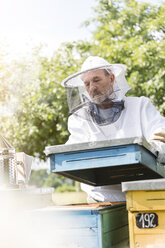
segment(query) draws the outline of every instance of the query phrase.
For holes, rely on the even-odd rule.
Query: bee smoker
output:
[[[12,187],[16,187],[17,183],[17,177],[16,164],[17,164],[15,156],[15,150],[7,140],[1,135],[0,136],[0,186]]]

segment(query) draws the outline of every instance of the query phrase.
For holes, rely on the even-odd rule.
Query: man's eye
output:
[[[94,82],[99,82],[101,80],[99,79],[95,79]]]
[[[85,86],[88,87],[89,85],[89,83],[85,83]]]

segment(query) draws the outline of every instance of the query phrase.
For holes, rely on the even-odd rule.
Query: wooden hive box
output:
[[[128,182],[122,183],[122,188],[126,193],[128,214],[129,218],[129,228],[130,244],[130,248],[138,247],[149,248],[165,248],[165,179],[156,179],[154,180],[149,180],[132,182]]]
[[[125,204],[118,204],[112,205],[109,203],[102,203],[98,204],[76,205],[61,206],[59,207],[50,207],[43,209],[39,209],[31,212],[32,221],[32,225],[31,232],[36,233],[36,238],[41,239],[42,241],[43,236],[47,244],[47,247],[58,248],[101,248],[122,247],[120,248],[128,247],[128,218]]]
[[[127,181],[149,179],[165,177],[165,171],[163,166],[157,162],[156,155],[156,151],[148,144],[144,138],[135,137],[135,138],[122,139],[106,141],[93,142],[69,145],[60,145],[56,146],[46,147],[45,152],[50,159],[50,168],[51,172],[70,178],[77,181],[96,186],[109,185],[117,184],[123,182]]]

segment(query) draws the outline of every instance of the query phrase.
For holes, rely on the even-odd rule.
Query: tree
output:
[[[42,169],[44,170],[33,170],[31,173],[29,184],[30,185],[32,185],[38,187],[43,187],[44,183],[47,179],[48,178],[48,174],[46,169]]]
[[[76,191],[76,188],[77,186],[73,180],[66,178],[63,177],[53,173],[50,174],[46,169],[41,169],[39,170],[34,170],[32,171],[30,179],[29,184],[30,185],[37,187],[51,187],[55,188],[55,190],[59,192],[68,191]]]
[[[61,85],[61,81],[68,73],[72,73],[74,69],[73,65],[76,66],[76,61],[70,53],[70,45],[67,50],[65,45],[65,50],[59,49],[55,55],[49,60],[48,58],[37,55],[37,63],[33,65],[36,69],[36,73],[19,95],[19,103],[13,116],[9,118],[2,118],[3,123],[2,128],[3,133],[10,142],[16,149],[18,151],[23,151],[28,154],[35,155],[39,154],[40,158],[45,159],[45,155],[44,152],[45,146],[64,143],[68,137],[67,124],[68,110],[65,89]],[[70,61],[68,60],[70,55]]]
[[[95,8],[95,16],[91,21],[87,21],[85,25],[95,24],[95,29],[93,32],[93,46],[91,43],[90,50],[90,54],[104,57],[106,59],[112,63],[122,63],[126,64],[128,68],[127,73],[127,79],[132,89],[128,95],[139,96],[144,95],[149,97],[154,103],[164,116],[165,114],[165,72],[164,68],[165,58],[165,15],[164,17],[165,9],[165,2],[158,6],[154,6],[145,2],[139,3],[134,0],[127,0],[123,1],[117,0],[100,0],[98,5]],[[86,49],[89,49],[88,45]]]
[[[165,2],[158,6],[154,6],[147,3],[139,3],[134,0],[98,0],[98,4],[94,9],[94,18],[84,24],[87,26],[91,25],[95,27],[92,32],[93,36],[91,41],[78,41],[71,43],[64,43],[54,54],[50,59],[41,56],[36,53],[34,57],[36,62],[32,63],[33,67],[29,67],[29,72],[34,71],[33,77],[25,77],[19,82],[27,82],[21,89],[19,96],[19,103],[17,109],[12,117],[2,119],[2,131],[5,136],[16,149],[18,151],[23,151],[29,154],[34,155],[39,154],[40,158],[45,159],[44,151],[45,146],[65,143],[68,138],[67,124],[68,112],[65,90],[61,86],[61,81],[66,77],[79,70],[84,60],[90,55],[97,55],[103,57],[112,63],[122,63],[126,64],[128,68],[126,77],[132,89],[127,95],[138,96],[145,95],[151,99],[164,116],[165,114],[165,73],[164,69],[165,53],[164,49],[165,45],[165,32],[164,25],[165,19],[164,15],[165,9]],[[5,80],[11,80],[9,83],[15,85],[12,76]],[[22,61],[22,68],[27,68]]]

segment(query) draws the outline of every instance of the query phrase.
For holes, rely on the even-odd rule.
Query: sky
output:
[[[97,5],[97,0],[0,0],[0,43],[5,45],[7,51],[15,56],[18,56],[22,54],[28,53],[32,47],[37,46],[41,43],[46,45],[44,46],[45,55],[49,56],[59,47],[62,42],[83,39],[90,39],[91,32],[86,28],[80,26],[83,22],[91,17],[93,12],[91,7]],[[147,2],[158,3],[162,2],[164,0],[146,0]]]
[[[59,46],[62,42],[88,38],[90,37],[90,31],[80,25],[86,20],[90,18],[92,14],[91,6],[93,6],[96,1],[94,0],[13,0],[0,0],[0,41],[4,44],[8,44],[8,49],[12,52],[20,54],[26,52],[31,47],[42,43],[46,45],[45,50],[49,55]]]

